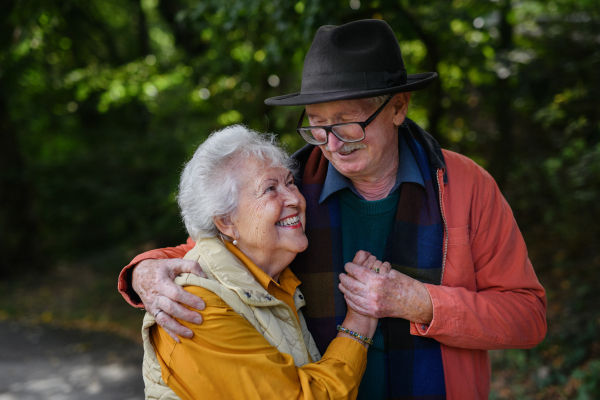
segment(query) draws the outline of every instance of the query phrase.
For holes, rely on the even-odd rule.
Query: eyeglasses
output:
[[[336,124],[324,126],[311,126],[301,127],[305,115],[305,111],[304,109],[299,121],[297,129],[298,132],[308,143],[316,145],[322,145],[327,143],[330,132],[334,134],[340,141],[349,143],[356,142],[363,140],[366,136],[365,129],[377,116],[382,111],[392,98],[394,96],[390,96],[365,122],[355,122]]]

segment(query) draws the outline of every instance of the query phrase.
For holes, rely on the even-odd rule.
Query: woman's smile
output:
[[[304,233],[306,201],[294,183],[292,174],[288,169],[269,165],[258,160],[247,160],[244,165],[240,178],[239,207],[232,220],[233,230],[228,236],[236,239],[238,248],[269,274],[276,276],[293,260],[297,253],[304,251],[308,245],[308,241]]]
[[[285,228],[289,228],[294,229],[302,227],[302,225],[298,213],[295,214],[287,217],[286,217],[278,221],[275,225],[279,227]]]

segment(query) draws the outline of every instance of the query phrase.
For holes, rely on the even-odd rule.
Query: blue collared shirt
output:
[[[399,135],[399,146],[400,150],[399,165],[395,184],[388,195],[394,192],[404,182],[411,182],[420,184],[424,187],[424,181],[416,160],[410,149],[408,144],[402,135]],[[319,201],[319,205],[323,202],[332,194],[343,189],[348,188],[360,199],[365,200],[363,196],[358,193],[350,179],[344,176],[329,162],[327,174]]]

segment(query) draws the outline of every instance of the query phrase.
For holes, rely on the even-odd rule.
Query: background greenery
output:
[[[548,293],[548,336],[535,350],[493,351],[493,398],[590,399],[600,396],[600,331],[599,290],[600,194],[600,9],[596,0],[430,0],[300,0],[2,0],[0,12],[0,318],[18,318],[115,330],[136,335],[142,315],[125,304],[116,291],[117,272],[137,253],[150,248],[181,243],[186,237],[174,199],[180,169],[188,156],[211,131],[239,121],[257,130],[275,132],[292,152],[303,144],[294,131],[300,108],[267,108],[264,98],[299,90],[303,58],[318,27],[368,18],[385,19],[396,32],[409,73],[437,71],[441,79],[432,87],[414,94],[409,116],[434,135],[445,147],[465,154],[492,172],[511,205],[528,244],[534,266]]]

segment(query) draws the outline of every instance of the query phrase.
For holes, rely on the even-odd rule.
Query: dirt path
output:
[[[43,326],[28,326],[12,321],[0,321],[0,400],[140,400],[144,399],[141,369],[143,351],[141,345],[107,333],[85,332],[78,330],[67,330]]]

